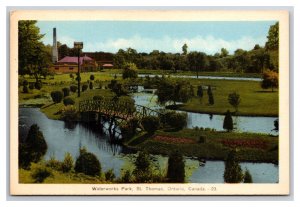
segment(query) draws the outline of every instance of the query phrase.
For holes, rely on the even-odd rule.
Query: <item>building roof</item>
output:
[[[72,56],[67,56],[58,61],[58,63],[74,63],[78,64],[78,57]],[[80,57],[80,65],[82,64],[84,60],[89,61],[93,60],[93,59],[87,56],[83,56],[85,57]]]
[[[113,64],[103,64],[103,67],[113,67]]]

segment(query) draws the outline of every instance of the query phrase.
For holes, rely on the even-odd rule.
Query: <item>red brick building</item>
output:
[[[74,73],[78,72],[78,57],[74,57],[66,56],[57,62],[52,66],[49,68],[50,72],[59,73]],[[81,72],[93,72],[98,70],[98,63],[93,59],[85,55],[79,59],[80,64]]]

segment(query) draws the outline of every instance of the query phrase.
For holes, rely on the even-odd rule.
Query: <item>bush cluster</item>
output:
[[[52,91],[51,93],[51,97],[54,103],[60,103],[61,102],[63,98],[63,94],[62,91]]]
[[[66,106],[70,105],[74,105],[75,103],[74,99],[70,97],[65,97],[63,100],[64,105]]]
[[[187,126],[187,113],[179,113],[174,111],[170,111],[164,114],[164,115],[160,117],[162,122],[168,126],[176,130],[180,130]]]
[[[70,87],[70,91],[74,93],[77,91],[78,87],[74,85],[71,85]]]
[[[81,149],[80,152],[80,154],[76,161],[75,166],[75,171],[78,173],[83,173],[87,175],[94,176],[99,176],[101,173],[101,165],[99,161],[95,155],[91,153],[86,151],[85,149]]]
[[[65,87],[65,88],[62,89],[64,97],[69,96],[70,92],[70,89]]]
[[[147,116],[142,118],[141,123],[143,127],[147,133],[152,134],[158,129],[159,129],[160,125],[160,122],[158,117],[154,116]]]

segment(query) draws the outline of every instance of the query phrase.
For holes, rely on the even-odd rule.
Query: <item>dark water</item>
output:
[[[233,119],[235,126],[236,131],[241,132],[245,132],[262,133],[267,134],[278,135],[278,132],[274,131],[274,122],[278,117],[260,117],[234,116]],[[222,131],[223,127],[224,115],[214,115],[195,113],[191,112],[187,112],[188,118],[187,128],[201,127],[206,128],[210,128],[214,129],[218,131]],[[153,94],[138,92],[140,93],[134,93],[132,97],[134,98],[136,104],[146,106],[153,109],[161,109],[162,107],[157,104],[157,96]]]
[[[103,171],[105,171],[112,168],[116,176],[120,176],[121,169],[132,165],[130,161],[133,154],[134,153],[119,145],[112,145],[107,141],[108,137],[106,135],[102,135],[96,130],[92,130],[88,127],[80,124],[73,126],[68,126],[62,121],[48,119],[38,108],[19,108],[19,133],[21,138],[26,137],[29,127],[33,124],[38,124],[45,137],[48,147],[45,157],[46,160],[53,156],[59,160],[63,160],[65,153],[68,152],[76,159],[79,154],[79,148],[84,146],[89,151],[93,153],[97,156],[101,163]],[[204,167],[200,167],[198,161],[186,159],[186,169],[192,169],[191,175],[188,179],[189,182],[194,183],[223,183],[224,162],[220,161],[207,161]],[[268,163],[241,163],[241,167],[249,169],[255,183],[275,183],[278,179],[278,166]],[[167,158],[162,156],[156,156],[162,165],[161,169],[165,169]]]

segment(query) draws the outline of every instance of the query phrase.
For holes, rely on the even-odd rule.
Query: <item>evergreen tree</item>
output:
[[[247,168],[244,176],[244,183],[253,183],[252,177],[248,169]]]
[[[210,94],[209,94],[208,98],[209,98],[208,102],[209,100],[209,105],[214,105],[214,98],[212,93]]]
[[[227,130],[228,132],[233,130],[233,120],[231,114],[231,113],[228,109],[227,112],[226,112],[223,124],[223,129]]]
[[[175,183],[180,183],[184,182],[185,178],[185,163],[183,157],[179,152],[174,152],[176,153],[172,153],[169,157],[168,163],[167,178],[168,182]]]
[[[243,178],[243,175],[241,167],[236,157],[236,152],[232,150],[232,151],[229,152],[227,159],[225,163],[225,169],[223,177],[224,177],[224,181],[227,183],[238,183],[242,182]]]
[[[141,151],[140,151],[134,163],[135,167],[133,174],[135,177],[135,181],[139,183],[143,183],[150,182],[152,178],[152,165],[150,156],[148,153]]]
[[[201,85],[199,87],[198,85],[197,95],[200,99],[202,103],[203,93],[203,89]]]

